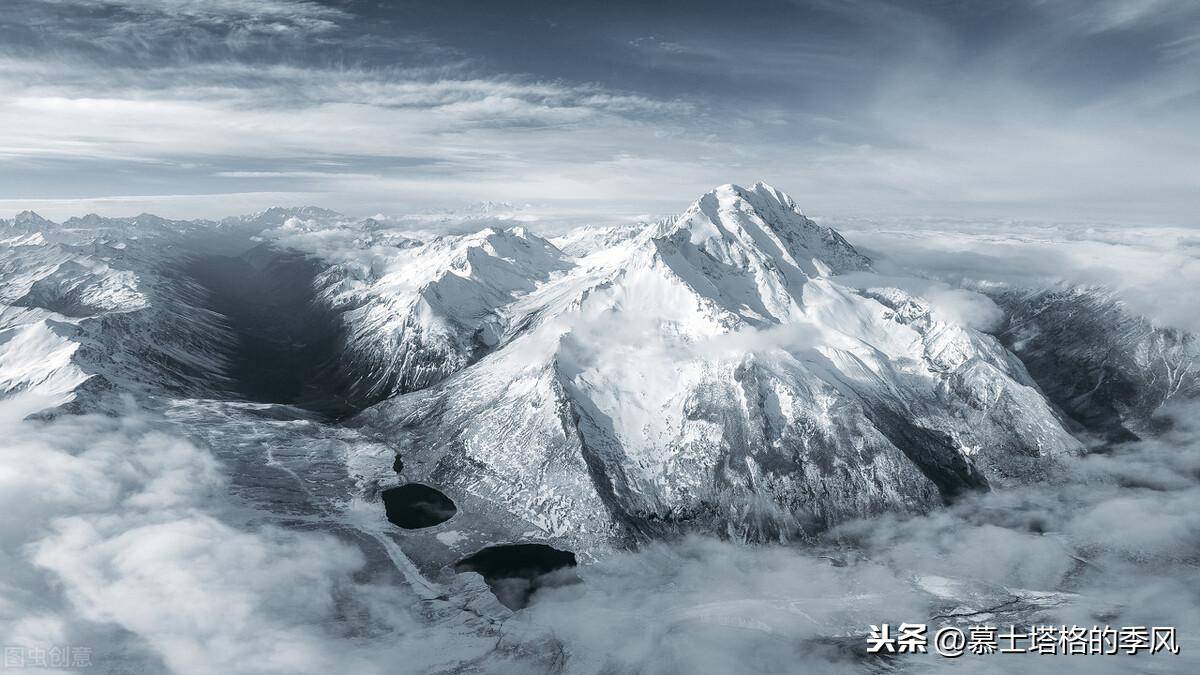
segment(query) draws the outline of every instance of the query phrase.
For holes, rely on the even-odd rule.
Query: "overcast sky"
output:
[[[5,0],[0,27],[0,216],[31,207],[55,218],[92,211],[119,216],[148,210],[175,217],[228,215],[278,204],[313,203],[361,216],[494,199],[609,215],[674,212],[716,183],[765,180],[794,195],[806,211],[818,214],[932,214],[1200,224],[1200,3],[1193,0],[1096,0],[652,2],[418,2],[283,0]]]

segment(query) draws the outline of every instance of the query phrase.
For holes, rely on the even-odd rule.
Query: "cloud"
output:
[[[635,162],[622,155],[629,138],[638,137],[647,150],[667,143],[646,120],[687,113],[687,106],[580,85],[532,81],[468,78],[428,79],[428,72],[231,65],[156,69],[80,68],[74,65],[9,61],[10,68],[0,70],[0,81],[17,93],[0,104],[0,128],[23,132],[0,133],[0,171],[12,171],[17,176],[0,198],[31,200],[30,190],[78,199],[68,182],[43,185],[36,176],[66,171],[117,196],[150,195],[147,187],[169,186],[163,194],[212,193],[205,216],[230,215],[216,195],[234,192],[293,192],[334,196],[324,203],[354,214],[486,199],[615,197],[633,185],[652,193],[630,169]],[[337,172],[312,167],[314,162],[339,165]],[[150,170],[154,180],[138,179]]]
[[[925,301],[932,307],[935,319],[965,326],[980,331],[989,332],[999,327],[1005,318],[1003,311],[989,298],[982,294],[924,278],[909,276],[894,276],[862,272],[838,275],[837,281],[848,286],[865,289],[878,288],[896,288]]]
[[[326,178],[333,178],[347,180],[370,180],[380,177],[375,174],[367,174],[344,172],[322,171],[221,171],[214,175],[224,178],[313,178],[317,179]]]
[[[837,646],[822,639],[859,631],[866,623],[922,614],[922,601],[892,569],[868,563],[848,569],[831,566],[829,561],[782,547],[748,547],[709,539],[691,538],[678,542],[652,544],[636,553],[617,554],[581,571],[583,586],[541,589],[529,611],[531,621],[555,627],[555,633],[571,655],[570,665],[578,672],[788,672],[800,667],[813,672],[862,672],[851,654],[839,654]]]
[[[277,671],[309,672],[337,667],[342,656],[310,623],[334,618],[336,586],[348,584],[350,575],[363,563],[360,553],[329,537],[307,536],[270,528],[244,533],[205,516],[196,516],[130,527],[79,517],[56,521],[52,535],[37,545],[33,563],[54,573],[66,589],[71,604],[85,620],[115,623],[144,639],[172,670],[179,673]]]
[[[1084,2],[1074,0],[1063,3],[1045,3],[1050,14],[1060,13],[1068,17],[1088,32],[1101,33],[1169,25],[1175,22],[1193,20],[1200,14],[1194,3],[1183,0],[1101,0],[1094,2]]]
[[[68,416],[49,422],[24,421],[23,417],[43,402],[20,396],[0,403],[0,421],[5,437],[0,446],[0,585],[6,597],[0,608],[0,643],[31,649],[66,644],[90,648],[94,666],[114,670],[126,658],[139,670],[159,661],[178,673],[371,671],[335,631],[348,595],[359,595],[366,604],[393,602],[404,608],[414,601],[402,592],[355,581],[365,562],[359,549],[329,535],[265,525],[238,527],[224,469],[208,452],[167,431],[149,415],[130,407],[122,417]],[[403,612],[378,616],[381,629],[405,630],[413,626]]]
[[[1200,573],[1193,558],[1200,541],[1200,430],[1194,423],[1196,410],[1175,409],[1176,429],[1160,439],[1126,445],[1109,454],[1088,456],[1040,484],[993,491],[926,515],[885,517],[845,524],[809,546],[748,546],[702,539],[651,544],[635,553],[618,554],[581,569],[582,586],[540,590],[528,612],[533,622],[551,626],[581,672],[788,672],[799,667],[816,672],[865,672],[871,667],[861,660],[867,626],[884,622],[926,622],[938,627],[951,621],[931,617],[946,613],[969,614],[963,621],[998,625],[1036,621],[1044,623],[1177,626],[1182,644],[1182,654],[1094,659],[1051,659],[1021,665],[1035,672],[1123,672],[1140,667],[1186,670],[1200,662],[1189,650],[1200,627]],[[988,608],[1019,598],[1042,606],[1011,615]],[[923,668],[968,667],[966,663],[916,656],[893,663],[923,661]]]
[[[326,196],[302,192],[288,192],[248,191],[244,192],[215,192],[196,194],[125,195],[71,199],[34,199],[0,200],[0,213],[9,212],[16,213],[26,209],[33,210],[49,218],[63,220],[80,214],[97,213],[115,213],[133,215],[150,212],[167,217],[189,218],[201,213],[214,217],[223,217],[233,213],[250,213],[281,204],[304,204],[314,201],[313,197]],[[219,208],[214,202],[222,204]]]
[[[29,0],[19,4],[13,12],[28,12],[30,23],[61,38],[83,39],[84,35],[72,18],[101,15],[107,20],[88,24],[94,31],[91,37],[103,47],[112,50],[144,49],[148,47],[145,43],[156,38],[173,38],[200,41],[222,33],[228,42],[252,36],[310,35],[332,31],[351,15],[337,8],[308,0]],[[38,13],[42,8],[54,13],[48,16]]]
[[[1134,313],[1150,318],[1160,325],[1200,331],[1192,289],[1200,283],[1200,251],[1188,244],[1195,236],[1193,229],[1091,223],[1013,222],[961,219],[839,219],[828,219],[824,222],[839,228],[847,238],[879,260],[886,270],[941,279],[955,285],[965,281],[1002,283],[1035,288],[1063,283],[1099,286],[1115,291]]]
[[[628,113],[655,114],[664,105],[644,97],[601,94],[591,87],[573,88],[560,85],[463,79],[424,81],[350,70],[251,69],[236,67],[220,72],[189,73],[191,84],[185,86],[169,71],[159,75],[173,85],[166,89],[122,86],[119,75],[97,74],[113,85],[102,92],[96,83],[29,86],[10,80],[9,84],[23,93],[6,101],[0,115],[13,122],[18,117],[35,122],[24,136],[10,134],[0,137],[0,146],[9,157],[60,155],[70,157],[158,161],[219,156],[274,157],[313,154],[320,156],[398,156],[428,150],[429,156],[460,160],[504,153],[518,146],[486,131],[571,125],[586,121],[620,126],[620,117]],[[483,145],[468,152],[472,138]],[[157,75],[144,73],[146,81]]]
[[[5,129],[30,127],[27,133],[0,135],[0,167],[6,199],[204,193],[215,210],[223,193],[261,191],[260,181],[289,182],[287,191],[329,194],[332,208],[362,214],[435,199],[546,199],[666,214],[713,184],[766,179],[789,187],[810,210],[827,213],[1015,213],[1043,217],[1121,217],[1191,223],[1196,85],[1196,13],[1189,3],[1007,3],[992,22],[945,6],[903,2],[781,3],[732,18],[719,4],[698,3],[684,16],[658,7],[631,7],[624,23],[593,7],[546,7],[504,13],[484,5],[456,15],[435,4],[398,10],[297,1],[21,0],[8,9],[12,28],[0,48],[0,82],[10,93],[0,114]],[[316,156],[347,162],[347,174],[379,175],[381,180],[313,176],[294,166],[263,167]],[[365,158],[432,158],[437,171],[375,170]],[[199,164],[206,167],[203,180],[180,167]],[[299,172],[288,178],[254,174]]]
[[[347,16],[344,12],[336,8],[308,0],[35,0],[45,4],[72,7],[97,7],[126,10],[142,14],[196,17],[258,16],[263,17],[328,17]]]
[[[131,406],[118,416],[65,416],[47,422],[25,419],[48,402],[21,396],[0,404],[0,644],[92,646],[97,668],[183,672],[392,672],[400,662],[418,673],[491,654],[479,670],[527,672],[553,658],[570,672],[786,672],[802,667],[815,672],[862,672],[881,664],[863,660],[864,634],[870,624],[921,620],[942,626],[950,613],[975,612],[965,621],[1177,626],[1184,651],[1179,655],[1021,661],[1032,672],[1117,673],[1146,668],[1191,672],[1198,668],[1195,636],[1200,634],[1200,423],[1195,405],[1167,409],[1163,435],[1072,460],[1037,484],[999,488],[923,515],[883,517],[846,524],[813,541],[790,546],[749,546],[697,537],[651,543],[578,568],[583,584],[541,589],[524,612],[489,624],[453,602],[422,599],[383,561],[312,519],[281,521],[230,491],[231,469],[179,427]],[[1025,281],[1101,269],[1102,278],[1124,281],[1166,252],[1197,252],[1191,231],[1108,228],[1096,225],[927,221],[861,226],[889,255],[865,282],[899,284],[932,296],[953,286],[907,277],[905,267],[918,262],[952,278],[970,275]],[[735,335],[695,346],[698,356],[718,356],[725,350],[792,348],[811,338],[799,329]],[[989,304],[949,291],[934,311],[958,311],[964,321],[986,320]],[[1182,267],[1139,278],[1145,288],[1169,294]],[[634,323],[613,348],[637,346],[644,327]],[[926,655],[914,668],[971,667]],[[436,588],[459,602],[465,579]],[[300,458],[313,438],[290,437]],[[1130,261],[1122,276],[1112,277],[1113,259]],[[312,242],[338,249],[341,242]]]

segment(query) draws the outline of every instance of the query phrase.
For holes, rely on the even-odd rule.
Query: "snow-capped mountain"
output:
[[[759,183],[749,189],[726,184],[703,196],[679,216],[654,223],[629,236],[602,236],[573,255],[520,228],[453,237],[336,265],[322,276],[320,298],[341,316],[357,370],[396,396],[363,413],[358,422],[389,440],[402,457],[406,477],[442,487],[465,511],[490,515],[512,532],[535,531],[581,550],[692,527],[755,539],[782,539],[863,514],[891,510],[919,510],[991,482],[1045,475],[1055,460],[1081,450],[1021,364],[992,337],[946,320],[920,299],[874,279],[869,262],[836,232],[806,219],[788,196]]]
[[[231,519],[334,535],[362,553],[364,575],[409,594],[416,623],[459,644],[445,668],[482,669],[517,652],[549,658],[563,650],[552,627],[508,620],[538,584],[521,576],[652,540],[695,531],[751,541],[795,539],[866,514],[927,511],[967,493],[1058,481],[1091,433],[1112,439],[1153,431],[1152,415],[1172,402],[1200,395],[1196,338],[1137,318],[1101,289],[1031,289],[982,284],[949,290],[927,279],[884,275],[842,235],[803,216],[792,199],[767,185],[716,187],[677,216],[639,225],[579,228],[547,240],[518,222],[496,222],[468,234],[438,234],[404,219],[354,219],[312,207],[277,209],[220,222],[86,216],[58,224],[28,213],[0,224],[0,387],[4,397],[34,394],[48,417],[77,412],[122,414],[126,394],[168,428],[211,453],[227,477]],[[1021,591],[978,599],[976,589],[939,595],[938,607],[1010,608],[1015,621],[1036,621],[1045,607],[1067,602],[1059,594]],[[515,581],[476,576],[481,560],[502,560],[507,544],[520,544]],[[441,512],[419,511],[431,526],[410,529],[392,510],[428,509],[433,494]],[[337,609],[350,624],[369,614],[361,605]],[[839,546],[829,559],[852,566],[853,549]],[[975,321],[963,302],[1003,315]],[[836,621],[820,630],[843,638],[853,628]],[[427,502],[392,502],[401,488]]]
[[[765,184],[718,186],[677,216],[638,226],[582,228],[548,240],[521,226],[491,227],[466,235],[419,236],[377,218],[358,221],[318,208],[278,209],[218,223],[87,217],[56,224],[27,213],[4,225],[1,382],[6,392],[36,391],[55,404],[91,410],[121,391],[154,398],[188,396],[292,404],[339,417],[356,414],[350,425],[399,456],[404,478],[443,490],[458,506],[455,528],[471,530],[448,559],[485,540],[529,539],[562,543],[583,554],[645,538],[695,529],[755,540],[786,539],[872,512],[925,510],[963,493],[1031,479],[1053,479],[1057,465],[1083,449],[1072,433],[1084,413],[1065,370],[1046,366],[1071,349],[1081,363],[1102,363],[1102,328],[1066,347],[1047,330],[1047,299],[997,296],[1009,316],[1003,344],[898,280],[874,273],[871,262],[835,231],[805,218],[791,198]],[[1189,335],[1176,345],[1144,346],[1109,402],[1127,393],[1147,405],[1116,403],[1139,420],[1172,395],[1191,393]],[[346,460],[367,498],[394,479],[391,460]],[[1176,376],[1177,383],[1155,395],[1157,383]],[[1135,367],[1162,361],[1165,371]],[[1158,357],[1184,349],[1174,362]]]
[[[140,394],[211,394],[220,389],[227,369],[232,334],[224,318],[207,307],[208,292],[186,273],[188,262],[197,253],[219,248],[221,239],[234,232],[231,228],[203,221],[171,221],[148,215],[114,220],[91,215],[57,224],[27,213],[0,225],[0,232],[27,231],[37,235],[11,244],[0,251],[0,301],[4,302],[0,362],[0,385],[7,396],[23,391],[44,397],[50,406],[70,403],[72,411],[102,407],[107,394],[126,392]]]

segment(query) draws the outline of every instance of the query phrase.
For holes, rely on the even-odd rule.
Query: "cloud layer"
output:
[[[1040,288],[1062,283],[1103,287],[1117,293],[1134,313],[1153,319],[1158,325],[1200,332],[1193,289],[1200,283],[1200,240],[1191,228],[1145,227],[1074,223],[1004,221],[1000,220],[875,218],[871,219],[826,219],[878,262],[877,267],[895,273],[913,273],[958,284],[963,282],[1004,283],[1019,287]]]
[[[337,632],[345,595],[364,597],[368,603],[401,608],[381,615],[379,630],[403,632],[417,625],[405,613],[415,602],[401,587],[376,587],[355,578],[365,562],[359,549],[329,535],[241,523],[237,502],[226,491],[228,477],[209,452],[179,437],[152,416],[131,407],[119,418],[99,416],[64,417],[50,422],[23,421],[22,417],[44,403],[20,396],[0,403],[0,421],[6,436],[0,447],[0,584],[6,600],[0,607],[0,643],[24,649],[68,645],[90,649],[92,665],[108,672],[130,666],[134,671],[168,669],[177,673],[370,671]]]
[[[504,199],[658,213],[714,184],[765,179],[789,186],[809,209],[825,213],[986,213],[1194,224],[1196,135],[1200,11],[1190,2],[1010,2],[959,6],[888,0],[835,3],[770,1],[732,17],[722,3],[517,3],[504,7],[442,3],[403,7],[297,0],[194,2],[187,0],[15,0],[0,31],[0,83],[9,93],[0,107],[0,211],[37,207],[59,217],[90,209],[121,214],[143,206],[177,216],[228,216],[228,194],[259,208],[278,198],[313,201],[351,213],[402,212],[434,202]]]
[[[1036,620],[1049,623],[1176,626],[1182,643],[1180,655],[1117,657],[966,656],[961,660],[916,656],[898,662],[921,671],[1011,672],[1013,667],[1037,673],[1186,672],[1197,667],[1200,627],[1200,575],[1194,553],[1200,549],[1200,431],[1194,423],[1195,409],[1172,411],[1178,427],[1162,439],[1125,445],[1111,454],[1091,456],[1038,486],[1000,489],[924,516],[879,518],[840,526],[816,545],[802,548],[750,547],[699,539],[650,546],[640,552],[615,556],[583,570],[584,586],[542,590],[530,611],[534,620],[553,626],[583,672],[790,672],[800,664],[811,672],[873,672],[860,658],[869,624],[911,622],[952,625],[945,613],[974,613],[969,621],[1005,625]],[[1041,598],[1043,609],[1008,614],[990,609],[1017,598]]]
[[[236,480],[262,491],[257,475],[234,476],[200,440],[203,430],[167,422],[132,405],[117,417],[69,416],[45,422],[25,418],[47,402],[18,397],[0,403],[0,644],[21,646],[90,645],[97,667],[180,672],[393,672],[400,662],[421,673],[455,660],[482,657],[485,671],[524,673],[552,662],[568,664],[568,672],[787,672],[800,663],[818,672],[863,672],[863,633],[871,623],[917,621],[971,610],[997,624],[1037,617],[1054,623],[1176,626],[1180,634],[1181,654],[1097,659],[1011,656],[970,665],[1003,673],[1016,660],[1032,673],[1192,672],[1198,669],[1200,624],[1200,428],[1194,405],[1163,411],[1173,424],[1163,435],[1083,457],[1036,486],[1006,486],[923,516],[882,518],[851,523],[805,545],[752,547],[703,539],[655,543],[578,569],[584,583],[540,590],[529,609],[509,618],[478,609],[485,595],[465,596],[461,577],[425,596],[408,584],[389,558],[322,528],[319,519],[287,518],[240,500],[229,485]],[[1190,230],[928,219],[837,224],[875,256],[878,274],[863,281],[896,284],[929,297],[935,312],[980,327],[995,319],[991,301],[953,287],[963,279],[1032,283],[1105,281],[1164,324],[1187,326],[1197,245]],[[809,339],[803,330],[737,335],[697,347],[718,354],[730,344],[770,345]],[[190,418],[221,429],[212,446],[267,423],[254,416],[242,428],[200,406]],[[297,430],[285,440],[296,458],[326,457],[327,438]],[[919,671],[962,666],[932,656],[911,664]],[[359,508],[379,520],[378,506],[348,496],[347,519]],[[1015,599],[1033,608],[1012,615],[994,609]],[[342,250],[345,242],[315,240],[310,246]],[[311,429],[310,425],[276,421],[279,427]],[[939,278],[935,281],[908,276],[914,270]]]

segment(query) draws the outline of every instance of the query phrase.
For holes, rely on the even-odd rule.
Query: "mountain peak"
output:
[[[12,228],[24,231],[31,232],[39,231],[55,225],[55,223],[44,218],[35,212],[30,210],[24,210],[17,214],[10,223]]]
[[[670,224],[675,226],[686,224],[694,230],[694,226],[718,225],[741,229],[751,224],[766,227],[773,231],[821,229],[815,223],[804,216],[792,198],[785,193],[763,182],[756,182],[750,189],[730,183],[720,185],[706,192]],[[698,215],[702,216],[698,222],[694,218]]]
[[[762,181],[757,181],[749,189],[733,183],[721,184],[705,194],[724,195],[729,195],[733,198],[739,198],[752,203],[758,202],[759,205],[773,205],[788,210],[794,210],[797,214],[801,214],[795,201],[786,193]]]
[[[270,227],[280,226],[290,218],[297,218],[303,220],[328,221],[342,220],[346,218],[343,214],[316,206],[294,206],[290,207],[274,206],[264,210],[251,214],[227,218],[223,222],[229,223],[242,223]]]
[[[809,272],[816,272],[811,261],[818,260],[835,273],[869,269],[870,261],[831,228],[821,226],[804,216],[795,202],[789,195],[763,182],[757,182],[750,189],[734,184],[722,184],[705,193],[677,217],[663,221],[654,229],[653,238],[675,240],[682,243],[685,232],[687,243],[700,249],[714,259],[740,266],[749,250],[758,251],[754,256],[787,261]]]
[[[14,222],[49,222],[34,211],[30,210],[23,210],[15,216]]]

